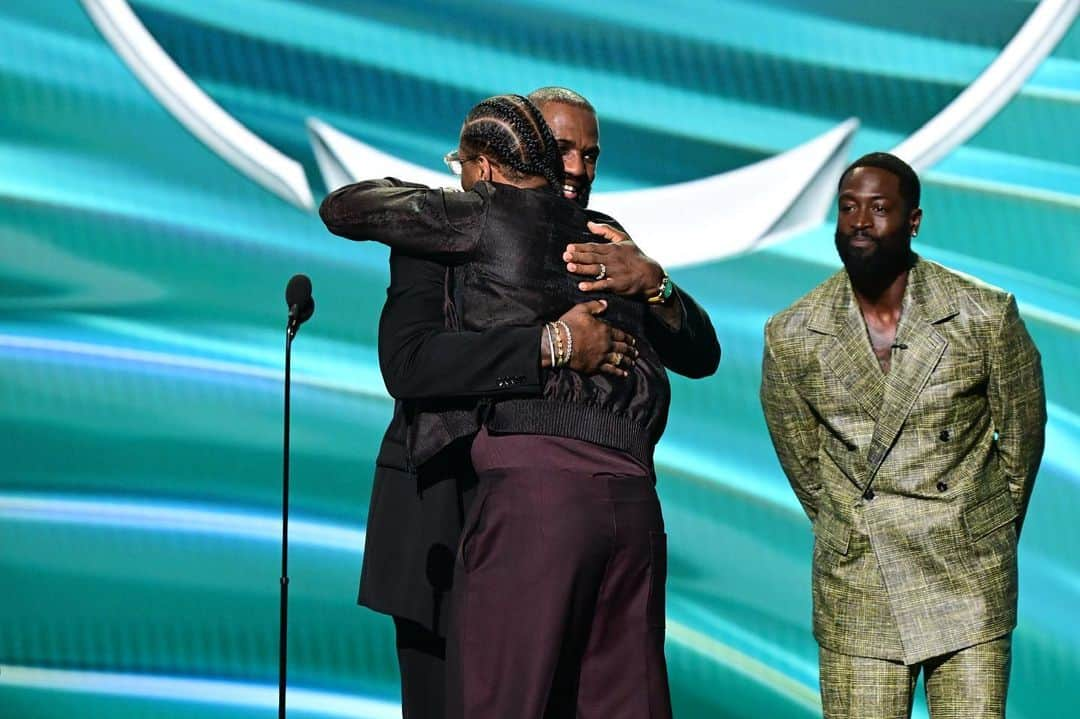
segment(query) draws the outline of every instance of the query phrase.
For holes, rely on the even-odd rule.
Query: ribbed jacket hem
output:
[[[592,406],[548,400],[525,399],[500,401],[494,404],[485,424],[490,431],[501,433],[550,435],[589,442],[628,453],[646,467],[652,467],[655,442],[644,427],[624,415],[620,415]]]

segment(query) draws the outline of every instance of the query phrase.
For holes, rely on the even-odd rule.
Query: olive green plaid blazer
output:
[[[865,324],[845,272],[841,270],[766,324],[761,401],[780,464],[814,527],[813,580],[814,634],[821,645],[841,653],[902,661],[911,664],[1004,635],[1015,626],[1017,593],[1016,543],[1042,454],[1046,414],[1040,357],[1018,313],[1014,297],[919,258],[910,273],[889,374],[883,374],[871,349]]]

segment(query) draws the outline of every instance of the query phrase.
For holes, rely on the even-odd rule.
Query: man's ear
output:
[[[911,229],[911,236],[916,236],[919,230],[923,213],[921,208],[916,208],[911,213],[909,217],[909,221]]]
[[[495,166],[486,155],[477,155],[476,162],[479,173],[477,180],[491,182],[495,171]]]

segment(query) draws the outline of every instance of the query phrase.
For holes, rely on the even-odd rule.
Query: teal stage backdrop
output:
[[[319,308],[294,345],[290,675],[292,718],[399,716],[391,623],[355,604],[374,458],[392,409],[376,364],[376,326],[387,280],[385,251],[332,237],[301,199],[290,202],[197,138],[138,78],[77,0],[5,0],[0,6],[0,702],[2,719],[275,716],[284,284],[295,271],[311,275]],[[640,191],[733,171],[785,153],[855,116],[860,123],[841,159],[896,146],[949,104],[997,57],[1037,5],[1016,0],[914,0],[905,3],[805,0],[686,2],[231,0],[137,0],[133,14],[186,77],[275,152],[299,164],[293,182],[320,200],[327,187],[304,125],[310,116],[395,158],[437,171],[467,109],[485,95],[561,83],[585,93],[598,108],[603,133],[597,193]],[[695,258],[672,263],[672,275],[709,309],[725,349],[719,373],[701,382],[673,378],[673,417],[656,456],[671,547],[667,647],[677,717],[798,717],[818,716],[816,648],[809,629],[811,532],[774,458],[757,400],[763,322],[840,266],[832,246],[832,213],[773,242],[730,252],[721,250],[735,216],[721,196],[697,215],[671,218],[671,232],[640,240],[658,256],[706,237]],[[1049,397],[1048,443],[1020,551],[1021,593],[1009,705],[1013,718],[1076,717],[1080,700],[1080,384],[1080,31],[1074,26],[979,132],[926,170],[920,253],[1014,291],[1043,356]]]

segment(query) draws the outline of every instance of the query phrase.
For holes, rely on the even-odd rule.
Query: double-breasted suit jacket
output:
[[[813,619],[815,636],[821,645],[841,653],[915,663],[1007,634],[1015,626],[1017,595],[1017,540],[1042,454],[1046,413],[1040,359],[1011,296],[919,257],[910,271],[889,372],[883,373],[871,349],[866,326],[845,271],[841,270],[766,324],[761,399],[772,440],[785,473],[813,525]]]

